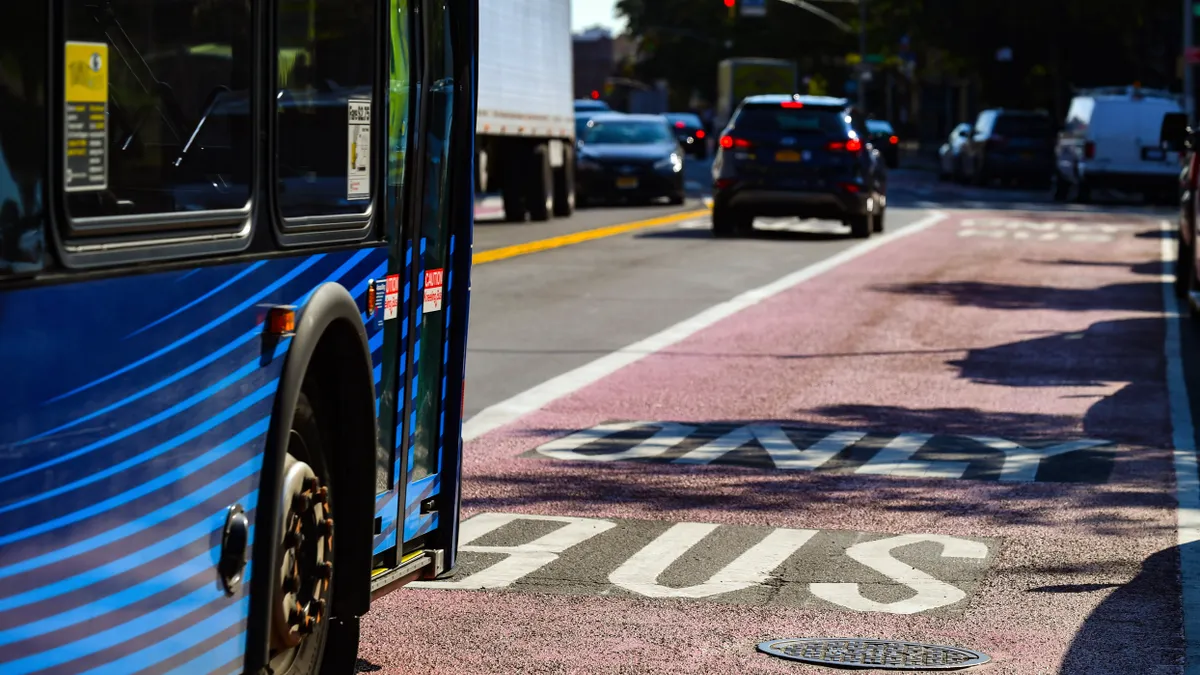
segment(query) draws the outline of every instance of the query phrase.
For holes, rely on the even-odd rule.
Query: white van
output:
[[[1159,136],[1165,114],[1183,112],[1178,97],[1169,92],[1128,87],[1109,87],[1080,92],[1073,99],[1056,146],[1056,177],[1054,195],[1059,200],[1065,199],[1075,186],[1078,201],[1088,201],[1094,188],[1104,188],[1143,193],[1146,197],[1173,198],[1178,188],[1179,165],[1177,156],[1161,147]]]

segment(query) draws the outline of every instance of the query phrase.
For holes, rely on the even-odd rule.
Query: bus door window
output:
[[[276,196],[281,216],[289,220],[319,216],[342,216],[341,220],[364,221],[372,203],[373,117],[377,63],[376,1],[370,0],[279,0],[276,4],[278,90],[275,103],[276,150]]]
[[[45,56],[49,34],[45,9],[32,3],[14,3],[5,10],[16,15],[9,21],[0,23],[0,123],[0,129],[21,129],[22,133],[0,134],[0,276],[35,273],[41,269],[43,262],[45,209],[42,197],[43,177],[46,167],[45,139],[47,111],[45,97],[46,66]]]
[[[445,291],[450,280],[447,269],[451,249],[448,162],[453,122],[453,59],[450,15],[443,0],[439,0],[426,7],[426,53],[428,61],[425,73],[428,82],[427,125],[423,131],[424,149],[424,187],[418,245],[419,255],[417,317],[417,343],[414,366],[419,363],[414,390],[415,422],[408,459],[410,491],[405,521],[405,542],[421,536],[437,526],[432,514],[416,518],[416,508],[420,501],[437,495],[441,458],[441,411],[445,384],[443,379],[447,312]]]
[[[144,216],[247,209],[251,193],[253,132],[249,98],[253,52],[250,4],[239,0],[183,0],[167,3],[154,0],[113,0],[103,3],[74,0],[63,3],[65,27],[63,177],[67,213],[74,233],[102,229],[104,222],[88,223],[87,218],[124,217],[123,230],[142,222],[148,227],[162,227],[162,220]]]

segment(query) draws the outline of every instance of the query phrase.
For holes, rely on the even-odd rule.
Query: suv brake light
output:
[[[753,147],[753,144],[748,140],[725,135],[720,138],[720,147],[724,149],[747,149]]]
[[[1085,159],[1094,159],[1095,155],[1095,142],[1089,141],[1085,143],[1084,149],[1084,153]]]
[[[785,101],[780,104],[782,108],[796,109],[800,109],[804,107],[804,103],[797,101]]]
[[[846,141],[836,141],[830,142],[827,146],[828,150],[837,152],[844,151],[852,153],[856,153],[862,150],[863,144],[859,139],[850,139]]]

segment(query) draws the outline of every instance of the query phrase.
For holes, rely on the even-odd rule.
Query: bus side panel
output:
[[[370,280],[384,276],[386,252],[377,248],[0,291],[0,494],[0,673],[15,675],[51,670],[66,675],[88,671],[117,674],[135,672],[230,673],[241,672],[252,562],[239,589],[227,596],[215,570],[228,507],[239,503],[253,518],[269,416],[289,339],[264,339],[261,323],[269,305],[301,305],[322,282],[337,282],[361,300]],[[383,332],[367,324],[377,383]]]

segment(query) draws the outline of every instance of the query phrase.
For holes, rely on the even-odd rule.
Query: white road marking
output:
[[[935,225],[946,217],[944,213],[936,212],[908,226],[863,242],[766,285],[740,294],[660,332],[554,378],[481,411],[463,424],[462,440],[468,442],[508,424],[557,400],[573,393],[639,360],[673,345],[720,321],[898,239],[919,233]]]
[[[1042,461],[1051,457],[1092,447],[1107,445],[1108,441],[1093,439],[1080,439],[1043,448],[1027,448],[1008,440],[992,437],[970,437],[974,440],[993,449],[1003,452],[1005,456],[1000,481],[1025,482],[1032,482],[1036,480],[1036,475]]]
[[[475,590],[506,587],[552,562],[564,551],[616,526],[612,521],[577,517],[482,513],[461,523],[459,552],[506,554],[506,558],[487,568],[458,581],[414,582],[407,585],[411,588],[436,588],[450,590]],[[522,519],[565,523],[561,527],[527,544],[515,546],[474,546],[470,543],[503,526]]]
[[[708,464],[741,447],[756,440],[770,456],[776,468],[788,470],[814,470],[823,465],[839,453],[867,436],[864,432],[840,431],[832,433],[803,451],[797,447],[779,425],[748,425],[734,430],[700,447],[694,449],[674,460],[677,464]]]
[[[538,447],[536,452],[555,459],[600,462],[621,461],[657,457],[672,447],[682,442],[687,436],[696,431],[695,427],[673,423],[637,422],[604,424],[569,435]],[[599,439],[624,431],[645,426],[659,426],[660,430],[648,439],[630,448],[611,453],[579,454],[576,450]]]
[[[1161,241],[1162,273],[1162,292],[1166,330],[1164,350],[1167,368],[1166,375],[1172,433],[1175,482],[1178,505],[1177,520],[1177,538],[1180,556],[1181,578],[1181,595],[1186,653],[1185,674],[1200,675],[1200,542],[1200,493],[1200,469],[1197,462],[1194,429],[1189,398],[1183,368],[1180,328],[1181,312],[1172,285],[1177,253],[1174,238],[1164,237]],[[1174,228],[1168,221],[1161,222],[1163,232],[1169,232]]]
[[[918,451],[932,438],[932,434],[914,433],[899,434],[866,463],[854,472],[858,474],[883,475],[902,477],[933,478],[960,479],[969,467],[969,462],[939,461],[920,461],[910,459]]]
[[[675,588],[658,584],[658,578],[669,566],[719,527],[713,524],[677,523],[622,564],[609,575],[609,581],[620,587],[647,597],[660,598],[702,598],[745,589],[763,583],[769,579],[771,571],[789,558],[816,534],[816,530],[775,529],[763,539],[713,575],[706,582],[682,588]]]
[[[857,611],[909,614],[931,610],[959,602],[967,596],[964,591],[894,558],[890,552],[897,548],[923,542],[932,542],[942,545],[942,557],[984,559],[988,554],[987,546],[983,543],[949,536],[912,534],[855,544],[846,550],[847,556],[895,581],[916,591],[916,595],[905,600],[889,603],[882,603],[862,596],[858,583],[812,583],[809,588],[813,594],[829,602]]]

